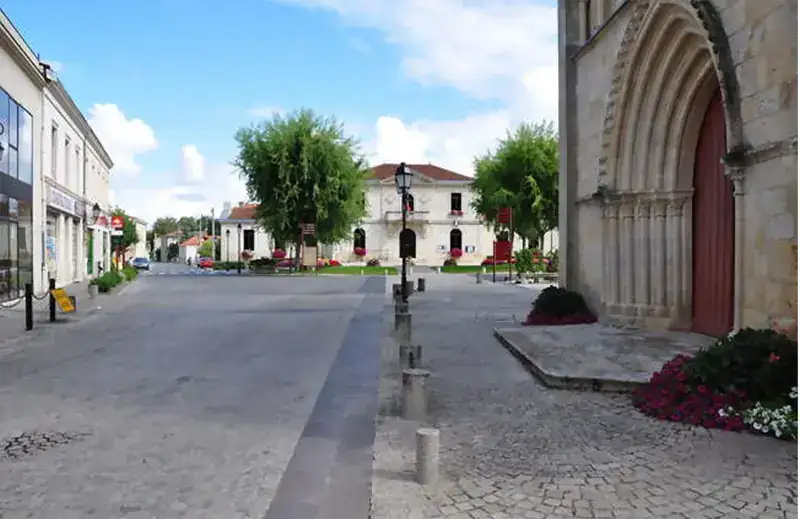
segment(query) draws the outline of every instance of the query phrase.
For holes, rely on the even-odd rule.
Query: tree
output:
[[[197,219],[193,217],[187,216],[183,216],[178,219],[176,223],[179,231],[181,232],[181,240],[186,240],[191,236],[197,233],[199,229],[199,223]]]
[[[214,252],[214,242],[210,239],[204,241],[200,246],[198,250],[198,256],[203,257],[212,257]]]
[[[366,163],[358,152],[358,142],[344,134],[342,125],[333,118],[319,117],[310,110],[299,110],[284,118],[277,114],[270,120],[249,128],[241,128],[237,133],[238,155],[234,163],[245,181],[250,199],[258,202],[257,218],[261,226],[272,234],[277,243],[294,242],[300,247],[299,224],[313,222],[316,226],[316,240],[323,243],[337,243],[349,237],[353,227],[365,214],[364,197],[364,180],[368,172]]]
[[[472,207],[478,212],[485,215],[488,223],[498,230],[497,209],[501,207],[511,207],[513,211],[513,231],[524,239],[537,242],[549,231],[558,226],[558,175],[559,163],[557,134],[551,123],[530,124],[522,123],[513,133],[508,132],[506,138],[501,140],[497,148],[475,159],[476,174],[472,185],[473,197]]]
[[[160,217],[162,218],[157,218],[153,224],[153,231],[156,236],[161,237],[176,231],[179,229],[178,222],[174,217]]]
[[[118,207],[112,211],[112,216],[117,216],[122,217],[124,223],[121,236],[112,236],[112,242],[118,258],[121,258],[122,262],[125,263],[125,254],[128,248],[139,243],[139,236],[136,227],[135,221],[124,212],[125,211]]]

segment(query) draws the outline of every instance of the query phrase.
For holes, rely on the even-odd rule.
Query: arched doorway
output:
[[[449,250],[457,249],[464,250],[462,245],[463,241],[462,236],[462,232],[458,229],[454,229],[450,231],[450,236],[449,243],[450,245]]]
[[[353,249],[359,248],[366,249],[366,232],[361,228],[357,228],[353,234]]]
[[[409,243],[406,253],[407,257],[416,258],[416,235],[414,231],[410,228],[406,228],[400,232],[399,243],[400,257],[403,257],[404,250],[403,249],[403,243]]]
[[[721,161],[726,152],[726,133],[724,109],[721,96],[718,90],[711,100],[705,112],[695,153],[692,208],[692,308],[691,327],[692,331],[714,336],[723,336],[731,330],[733,325],[734,278],[734,210],[733,183],[725,174],[724,166]]]

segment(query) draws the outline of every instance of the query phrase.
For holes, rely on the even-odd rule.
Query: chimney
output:
[[[243,206],[244,208],[244,203],[245,202],[241,201],[238,203],[238,207],[242,208]]]

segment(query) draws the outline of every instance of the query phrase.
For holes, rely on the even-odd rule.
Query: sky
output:
[[[136,2],[29,0],[3,0],[3,9],[41,59],[53,64],[60,78],[113,158],[111,202],[151,223],[160,216],[197,216],[221,211],[223,203],[247,200],[245,186],[231,165],[236,155],[235,131],[274,115],[305,107],[340,120],[348,134],[358,137],[362,151],[373,165],[388,162],[431,163],[471,176],[473,158],[493,146],[521,121],[557,121],[558,91],[556,0],[230,0],[222,3],[205,0],[141,0]]]

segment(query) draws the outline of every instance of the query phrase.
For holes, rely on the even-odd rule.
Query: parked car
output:
[[[214,266],[214,261],[212,258],[202,257],[198,260],[197,264],[199,268],[213,268]]]
[[[130,265],[138,270],[150,270],[150,259],[143,257],[137,257],[131,260]]]

